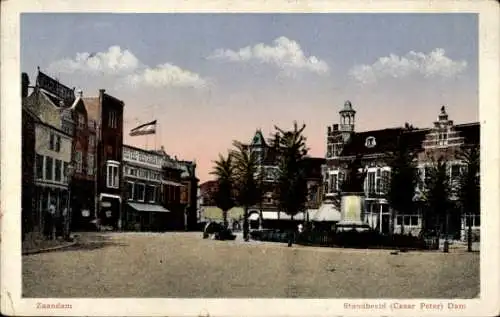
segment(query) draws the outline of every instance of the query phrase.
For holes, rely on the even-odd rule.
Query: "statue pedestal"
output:
[[[354,229],[359,230],[366,230],[370,228],[368,224],[364,220],[363,222],[362,218],[364,207],[364,193],[344,193],[341,197],[341,221],[338,222],[337,227],[338,230],[350,230]]]

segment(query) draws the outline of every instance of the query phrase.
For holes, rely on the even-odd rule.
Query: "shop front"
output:
[[[162,232],[168,230],[168,215],[170,211],[162,206],[157,204],[138,203],[134,202],[127,202],[125,209],[126,217],[125,215],[126,222],[125,226],[126,230],[139,231],[145,231]]]
[[[101,193],[99,196],[98,215],[99,221],[101,226],[107,227],[115,230],[120,229],[121,225],[120,216],[121,218],[121,197],[117,195]]]

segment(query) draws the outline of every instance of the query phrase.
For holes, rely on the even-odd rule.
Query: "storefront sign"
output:
[[[39,87],[57,96],[65,101],[69,103],[73,102],[75,98],[73,90],[60,83],[54,79],[48,76],[41,72],[39,72],[37,78],[37,83]]]

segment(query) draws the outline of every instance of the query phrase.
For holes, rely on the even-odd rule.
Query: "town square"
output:
[[[420,299],[412,309],[437,309],[432,299],[440,299],[447,310],[466,310],[453,300],[477,300],[484,296],[483,269],[485,242],[484,182],[495,170],[485,171],[484,122],[479,115],[478,15],[472,14],[311,14],[23,13],[20,18],[21,68],[19,72],[21,128],[19,239],[21,248],[22,298],[134,298],[399,299],[394,309],[411,309],[403,299]]]

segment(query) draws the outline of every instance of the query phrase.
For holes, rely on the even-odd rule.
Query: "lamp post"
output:
[[[71,222],[72,218],[71,199],[71,192],[72,180],[74,173],[75,168],[73,162],[70,162],[67,166],[65,173],[67,178],[68,188],[67,209],[67,213],[64,220],[64,233],[65,239],[69,239]]]

